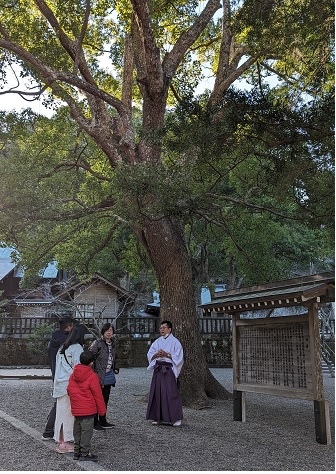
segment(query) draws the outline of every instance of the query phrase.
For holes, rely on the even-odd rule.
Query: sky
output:
[[[34,112],[49,116],[53,115],[53,111],[47,109],[42,105],[42,101],[27,101],[23,99],[17,94],[5,94],[0,96],[0,110],[4,110],[8,112],[13,111],[18,112],[22,110],[27,108],[31,108]]]
[[[2,93],[7,89],[11,88],[14,89],[18,84],[18,77],[20,81],[20,86],[17,88],[21,90],[26,90],[32,84],[29,84],[29,79],[27,79],[27,88],[24,84],[24,80],[20,75],[18,67],[12,65],[13,69],[7,68],[5,69],[6,77],[8,83],[7,87],[6,84],[3,89],[0,90],[0,111],[12,112],[19,112],[24,109],[31,108],[35,112],[49,117],[53,115],[53,111],[44,107],[42,103],[42,98],[39,100],[25,100],[19,95],[15,93]],[[16,75],[12,72],[15,71]]]

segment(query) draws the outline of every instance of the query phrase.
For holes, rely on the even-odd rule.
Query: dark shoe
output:
[[[91,461],[96,462],[98,461],[98,457],[99,456],[89,453],[85,455],[82,455],[80,458],[81,461]]]
[[[73,458],[75,460],[79,460],[81,455],[81,453],[77,452],[79,453],[75,452]]]
[[[95,431],[103,431],[103,427],[99,424],[100,425],[95,425],[94,428]]]
[[[104,429],[106,429],[113,428],[115,425],[111,423],[105,422],[103,423],[101,423],[101,427]]]
[[[42,440],[53,440],[53,436],[54,436],[53,434],[43,433],[42,438]]]

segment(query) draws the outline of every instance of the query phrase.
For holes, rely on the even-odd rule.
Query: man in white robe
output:
[[[146,419],[153,420],[153,424],[168,423],[174,426],[181,426],[183,417],[182,406],[182,401],[178,387],[177,380],[184,362],[182,345],[177,338],[172,335],[172,323],[166,320],[161,322],[160,329],[161,336],[150,346],[147,356],[149,364],[148,370],[154,370],[153,374],[148,401]]]

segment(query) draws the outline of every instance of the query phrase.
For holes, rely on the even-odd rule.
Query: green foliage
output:
[[[126,37],[134,31],[132,6],[130,2],[98,0],[92,3],[87,28],[82,31],[86,5],[78,1],[68,3],[53,1],[49,5],[68,41],[78,41],[81,35],[86,64],[78,75],[73,54],[74,42],[68,49],[34,2],[27,0],[2,10],[4,22],[11,38],[49,67],[67,74],[67,79],[59,80],[50,93],[67,100],[72,109],[62,106],[51,120],[31,113],[1,115],[0,190],[0,238],[19,248],[29,276],[54,257],[62,268],[86,275],[99,271],[113,280],[131,276],[135,285],[155,283],[150,261],[141,246],[143,222],[170,218],[182,224],[194,266],[194,279],[204,281],[216,278],[235,280],[234,272],[252,283],[288,276],[296,267],[306,271],[315,261],[320,269],[332,254],[334,201],[334,121],[332,30],[333,9],[330,0],[316,1],[233,1],[223,24],[219,15],[210,20],[181,59],[168,89],[164,126],[145,126],[154,109],[146,106],[146,80],[142,82],[142,66],[149,58],[139,57],[136,44],[133,59],[138,70],[132,73],[132,110],[121,125],[117,122],[119,111],[110,104],[103,106],[93,90],[89,93],[74,85],[74,78],[84,80],[117,99],[121,98]],[[150,32],[162,62],[199,17],[202,7],[197,1],[149,2]],[[43,82],[41,72],[4,48],[2,52],[3,66],[18,61],[23,67],[23,77]],[[227,84],[217,101],[212,101],[211,82],[200,96],[195,89],[209,73]],[[124,148],[130,134],[135,151],[145,143],[150,158],[135,163],[126,161]],[[248,58],[255,58],[250,67],[235,76],[236,69]],[[234,88],[237,79],[244,79],[250,86],[249,91]],[[222,39],[229,31],[227,57]],[[108,152],[112,148],[119,157],[114,163]],[[105,142],[98,141],[92,130],[105,136]],[[5,66],[1,83],[6,86]],[[125,122],[132,124],[125,132]],[[160,157],[154,153],[160,146]]]
[[[195,101],[183,105],[179,111],[168,116],[166,140],[167,160],[174,171],[169,179],[171,188],[176,183],[175,176],[179,174],[177,190],[185,191],[183,200],[174,199],[174,203],[188,203],[184,215],[188,223],[188,239],[190,251],[194,257],[195,271],[204,283],[204,253],[206,260],[208,278],[227,281],[234,286],[237,281],[235,273],[244,278],[244,284],[251,284],[290,277],[297,274],[329,270],[332,266],[334,222],[334,181],[333,100],[327,93],[318,101],[298,103],[296,108],[292,108],[291,103],[275,97],[275,91],[269,91],[266,96],[266,88],[261,95],[257,89],[247,93],[231,90],[224,96],[222,107],[214,110],[204,108]],[[175,208],[175,215],[181,208]],[[183,162],[181,156],[188,157]]]
[[[37,283],[36,275],[47,262],[55,258],[62,269],[76,272],[83,277],[98,272],[118,283],[127,273],[138,288],[146,284],[155,287],[155,281],[147,258],[137,244],[125,220],[119,218],[116,212],[122,212],[123,195],[116,189],[114,174],[108,165],[106,158],[88,138],[64,114],[64,110],[60,110],[52,120],[36,116],[29,112],[22,115],[9,114],[2,122],[2,135],[3,151],[0,155],[0,162],[3,173],[3,179],[0,184],[0,193],[3,198],[0,210],[0,224],[1,234],[6,242],[20,245],[20,255],[26,265],[24,284],[33,286]],[[120,209],[110,210],[109,201],[120,201]],[[106,207],[98,209],[97,205],[105,202]],[[17,194],[11,193],[9,189],[17,189]]]
[[[136,168],[124,165],[113,171],[91,140],[60,112],[52,119],[31,115],[4,117],[2,139],[5,146],[0,156],[4,178],[0,184],[3,203],[0,222],[3,238],[9,242],[20,242],[20,253],[28,264],[27,277],[55,257],[61,268],[76,271],[83,277],[97,271],[118,282],[128,274],[136,288],[146,280],[145,288],[155,285],[150,263],[131,231],[131,222],[136,222],[144,216],[155,219],[165,216],[181,220],[186,227],[188,244],[194,263],[196,279],[234,280],[232,265],[245,283],[255,283],[288,277],[296,270],[308,272],[312,264],[321,269],[328,269],[324,263],[332,253],[333,229],[333,194],[331,184],[333,180],[331,122],[327,117],[331,99],[319,103],[303,104],[297,111],[273,99],[274,92],[262,97],[256,91],[248,94],[231,90],[224,98],[222,109],[209,110],[194,102],[167,116],[164,160],[160,163],[139,164]],[[206,277],[201,256],[205,243],[208,265]],[[291,144],[282,145],[282,138],[286,135],[292,139]],[[18,182],[19,196],[9,190],[14,188]],[[214,116],[220,117],[212,124]]]
[[[37,363],[41,362],[46,361],[47,357],[47,353],[48,341],[50,340],[52,332],[54,331],[54,327],[52,325],[45,323],[38,325],[36,329],[32,333],[28,335],[27,340],[27,347],[28,351],[37,361]]]

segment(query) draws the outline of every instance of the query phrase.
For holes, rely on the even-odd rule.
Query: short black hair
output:
[[[87,366],[92,362],[94,361],[94,353],[89,350],[84,350],[80,355],[80,363]]]
[[[104,324],[101,329],[101,335],[102,335],[108,330],[111,328],[112,328],[113,332],[114,335],[115,331],[114,327],[110,322],[109,324],[108,322]]]
[[[166,324],[168,328],[172,329],[172,325],[171,321],[167,320],[165,320],[161,322],[160,325]]]
[[[68,325],[73,325],[75,321],[74,320],[71,316],[65,316],[59,320],[59,325],[61,330],[65,330]]]

